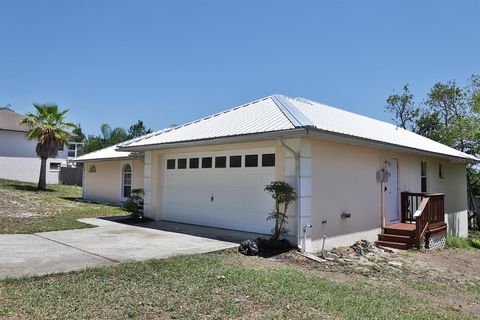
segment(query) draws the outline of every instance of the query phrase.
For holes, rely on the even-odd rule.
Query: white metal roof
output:
[[[268,97],[250,103],[185,124],[168,130],[164,130],[153,134],[146,138],[123,144],[122,147],[131,147],[190,141],[251,134],[287,130],[295,127],[274,101],[273,97]]]
[[[469,159],[477,161],[475,157],[462,152],[412,132],[388,123],[336,108],[303,98],[293,98],[285,97],[291,104],[313,123],[314,127],[320,130],[339,134],[386,143],[403,147],[424,151],[455,157]]]
[[[74,159],[74,161],[79,161],[79,162],[91,160],[110,159],[128,158],[131,154],[131,152],[124,151],[120,151],[116,150],[118,147],[118,145],[115,145],[105,148],[89,153],[79,156]]]
[[[99,159],[99,157],[112,158],[128,157],[131,150],[140,151],[144,148],[163,147],[173,144],[191,142],[202,143],[207,140],[230,137],[232,138],[267,133],[279,134],[299,128],[307,128],[318,131],[361,140],[366,140],[425,152],[478,161],[475,157],[464,153],[406,130],[399,128],[394,125],[336,108],[303,98],[292,98],[281,95],[274,95],[173,128],[167,128],[133,140],[89,154],[76,158],[80,160]]]

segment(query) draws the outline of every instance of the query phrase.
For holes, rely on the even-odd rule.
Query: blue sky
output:
[[[0,105],[11,104],[17,112],[24,113],[31,110],[31,102],[55,102],[62,108],[70,108],[69,120],[80,123],[86,133],[97,134],[102,123],[126,127],[140,118],[152,129],[159,129],[173,123],[183,123],[275,93],[305,97],[383,120],[389,120],[390,116],[384,112],[384,101],[393,89],[400,89],[404,83],[410,83],[413,94],[423,97],[434,82],[455,79],[462,84],[471,74],[480,72],[480,1],[192,1],[0,1]]]

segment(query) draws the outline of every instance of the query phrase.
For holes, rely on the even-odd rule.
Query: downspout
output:
[[[297,245],[303,252],[303,248],[299,247],[301,236],[302,228],[300,224],[300,202],[301,196],[300,198],[301,193],[300,176],[300,154],[296,152],[291,148],[287,145],[284,142],[280,136],[277,140],[278,140],[278,144],[280,145],[293,155],[295,159],[295,170],[297,185]]]

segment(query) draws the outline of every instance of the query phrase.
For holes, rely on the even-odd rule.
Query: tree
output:
[[[287,183],[280,181],[274,181],[265,187],[265,191],[269,192],[275,201],[275,210],[271,212],[267,218],[267,220],[275,220],[275,226],[272,232],[272,240],[277,241],[281,235],[285,234],[289,231],[285,226],[287,223],[287,217],[286,213],[289,205],[296,199],[296,193],[294,189]]]
[[[410,93],[408,84],[405,84],[403,88],[403,94],[392,94],[387,98],[385,107],[387,111],[393,113],[394,117],[392,120],[397,121],[397,125],[405,129],[413,129],[414,127],[415,121],[419,114],[421,110],[417,107],[415,107],[414,98],[413,94]]]
[[[59,111],[57,105],[41,104],[37,104],[33,104],[36,110],[36,113],[28,112],[20,123],[28,125],[31,129],[26,133],[28,140],[37,140],[36,153],[41,159],[41,165],[38,186],[39,190],[46,190],[46,163],[48,158],[54,157],[57,155],[59,147],[69,142],[72,136],[69,131],[78,127],[72,123],[65,122],[65,116],[68,110]]]
[[[125,141],[129,139],[128,133],[127,132],[124,128],[118,127],[114,129],[113,129],[107,142],[108,145],[113,145],[118,144]]]
[[[431,89],[425,102],[426,106],[431,107],[435,111],[440,114],[444,126],[447,127],[450,125],[450,121],[455,118],[460,117],[465,115],[465,94],[462,88],[458,87],[455,81],[453,80],[446,83],[437,82]]]
[[[151,129],[147,129],[144,124],[143,121],[139,120],[134,124],[129,127],[128,131],[128,135],[129,139],[130,139],[136,138],[150,133],[153,131]]]
[[[435,83],[428,93],[425,101],[418,116],[415,120],[414,131],[419,134],[447,145],[460,151],[479,157],[480,153],[480,75],[472,75],[467,82],[467,86],[463,88],[458,86],[454,80],[443,83],[439,82]],[[479,167],[471,164],[467,166],[467,176],[468,192],[474,197],[480,197],[479,191],[480,171]],[[396,119],[400,124],[402,121],[399,113],[394,113]],[[406,101],[409,99],[402,100],[395,98],[392,102],[401,101]],[[390,96],[387,100],[387,110],[392,111],[388,108]],[[407,92],[404,86],[404,97]]]
[[[86,138],[86,137],[81,128],[80,124],[77,124],[77,128],[73,129],[72,133],[73,133],[72,139],[70,139],[74,142],[84,142]]]

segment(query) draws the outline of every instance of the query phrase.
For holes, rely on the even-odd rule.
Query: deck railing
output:
[[[426,232],[444,224],[444,215],[445,211],[444,206],[444,194],[440,193],[417,193],[401,192],[401,218],[403,223],[416,223],[416,231],[415,229],[417,247],[420,247],[425,238]]]

